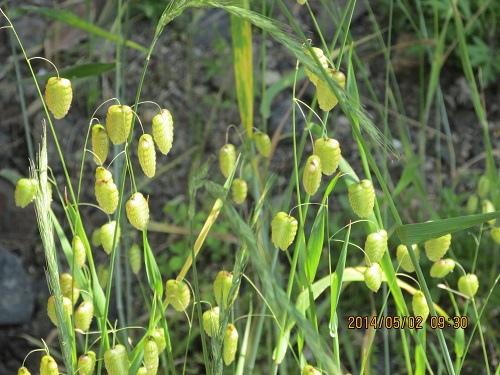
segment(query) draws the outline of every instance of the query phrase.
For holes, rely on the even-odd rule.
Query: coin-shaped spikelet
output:
[[[145,175],[151,179],[155,174],[156,166],[156,152],[152,136],[148,134],[143,134],[140,138],[138,146],[138,154],[139,162]]]
[[[366,179],[359,182],[351,184],[348,189],[348,195],[350,204],[353,210],[359,217],[364,218],[369,216],[373,209],[375,201],[375,191],[373,185],[371,181]]]
[[[110,221],[102,226],[100,230],[101,238],[101,242],[104,249],[107,254],[111,253],[113,249],[113,241],[115,229],[117,225],[115,221]],[[118,244],[120,237],[121,232],[118,224],[117,233],[116,244]]]
[[[96,353],[90,350],[82,355],[78,358],[78,375],[92,375],[94,371],[96,362]]]
[[[136,228],[141,231],[145,230],[149,221],[149,209],[148,202],[140,192],[135,192],[131,197],[126,204],[126,209],[127,217],[132,225]]]
[[[452,259],[440,259],[434,263],[430,270],[430,273],[431,277],[438,278],[443,278],[451,272],[452,272],[455,266],[455,261]]]
[[[215,307],[209,310],[208,310],[203,313],[203,323],[204,329],[206,333],[209,337],[212,337],[212,335],[217,333],[219,329],[219,316],[220,312],[219,307]]]
[[[295,238],[298,227],[298,222],[294,217],[290,216],[284,212],[279,212],[273,219],[271,223],[272,235],[272,241],[276,247],[278,247],[282,250],[286,250],[291,244]]]
[[[109,375],[121,375],[128,374],[129,364],[128,357],[126,349],[123,345],[119,344],[107,350],[104,354],[104,363]]]
[[[248,189],[248,187],[246,181],[240,178],[233,179],[233,180],[231,188],[233,200],[238,204],[242,204],[245,200],[247,195]]]
[[[382,281],[382,273],[383,275],[382,269],[378,263],[373,263],[368,267],[367,267],[364,273],[364,280],[369,289],[370,289],[376,293],[379,289],[381,285]]]
[[[41,360],[40,367],[40,375],[59,375],[58,366],[54,358],[49,355],[45,355]]]
[[[96,168],[95,176],[96,180],[99,180],[112,181],[113,179],[111,172],[105,168],[101,166],[100,166]]]
[[[70,108],[73,96],[72,91],[71,83],[68,79],[56,77],[51,77],[48,81],[46,86],[45,93],[45,98],[48,109],[50,110],[56,119],[60,119],[64,117],[68,112]]]
[[[140,271],[142,264],[142,258],[140,246],[134,243],[130,248],[129,251],[129,262],[132,270],[135,275],[137,275]]]
[[[230,174],[235,164],[236,160],[236,153],[235,148],[233,144],[228,143],[221,148],[219,152],[219,164],[222,174],[227,178]]]
[[[477,293],[479,285],[478,279],[476,275],[474,274],[467,274],[465,275],[460,277],[458,281],[458,288],[459,292],[469,297],[472,297]]]
[[[414,316],[421,316],[424,322],[426,320],[429,314],[429,308],[424,295],[422,291],[419,290],[414,293],[412,301],[412,305]]]
[[[172,148],[173,140],[173,129],[174,131],[172,115],[168,109],[162,109],[159,114],[154,117],[152,121],[152,130],[154,139],[159,149],[162,154],[167,155]]]
[[[301,375],[321,375],[321,372],[312,366],[310,365],[305,365],[301,373]]]
[[[163,328],[156,328],[153,332],[153,334],[152,334],[158,346],[158,352],[161,353],[164,349],[165,351],[166,345],[165,332]]]
[[[132,109],[126,105],[113,105],[108,108],[106,119],[106,125],[107,131],[109,138],[113,144],[118,145],[124,143],[127,139],[129,135],[131,127],[133,115]]]
[[[23,366],[18,369],[17,375],[31,375],[31,374],[27,368]]]
[[[494,212],[495,210],[495,208],[492,202],[493,201],[487,200],[489,199],[484,199],[482,202],[482,214]],[[495,219],[488,220],[488,225],[489,223],[492,227],[496,222],[496,219],[494,218]]]
[[[313,153],[318,156],[321,160],[321,167],[322,171],[325,175],[329,175],[333,174],[338,167],[341,155],[340,143],[336,140],[331,138],[320,138],[315,141],[314,145],[314,149]]]
[[[47,307],[47,314],[54,325],[58,326],[58,323],[56,313],[55,302],[55,298],[54,296],[50,296],[48,300]],[[72,305],[71,300],[65,297],[63,297],[63,307],[65,314],[65,319],[71,315],[72,313]]]
[[[317,191],[321,183],[322,171],[321,159],[316,155],[311,155],[308,159],[305,166],[303,173],[303,185],[306,192],[310,195],[314,195]]]
[[[328,83],[322,80],[323,79],[318,79],[317,86],[317,94],[318,102],[319,106],[322,110],[327,112],[334,108],[338,103],[338,99],[332,91]],[[345,76],[342,72],[329,69],[329,73],[333,80],[339,84],[341,88],[345,88]]]
[[[491,236],[495,243],[500,244],[500,227],[495,227],[491,229]]]
[[[408,248],[405,245],[401,244],[397,247],[397,259],[401,266],[401,268],[407,272],[414,272],[415,270],[414,266],[411,260],[410,256],[408,252]],[[420,250],[418,246],[416,245],[412,245],[413,250],[416,256],[417,260],[420,260]]]
[[[364,249],[365,253],[365,261],[368,266],[371,263],[379,263],[387,249],[387,245],[388,237],[387,232],[383,229],[368,235],[366,240]]]
[[[111,174],[108,170],[103,167],[97,167],[95,177],[96,177],[95,188],[95,193],[96,199],[99,205],[105,212],[109,214],[113,214],[117,207],[119,200],[119,194],[118,189],[114,182]]]
[[[37,181],[34,179],[22,178],[17,181],[15,192],[15,202],[16,206],[23,208],[25,207],[35,199],[37,188]]]
[[[102,243],[101,240],[100,228],[98,228],[94,230],[91,235],[91,241],[92,245],[96,247],[101,246]]]
[[[100,124],[95,124],[92,128],[92,151],[94,154],[93,159],[96,164],[101,165],[104,163],[107,157],[109,148],[109,138],[106,129]]]
[[[217,275],[213,285],[213,289],[216,302],[220,307],[221,300],[225,309],[228,307],[228,300],[233,281],[233,273],[226,271],[220,271]],[[238,294],[238,290],[235,291],[232,301],[229,305],[232,305],[236,299]]]
[[[173,306],[175,310],[180,312],[185,311],[190,302],[191,292],[186,282],[182,281],[178,281],[174,279],[166,281],[166,298],[167,302]]]
[[[313,52],[315,53],[324,69],[327,70],[328,68],[328,60],[321,49],[316,47],[312,47]],[[304,69],[307,75],[310,80],[315,86],[318,84],[318,80],[319,80],[318,76],[311,71],[306,67],[308,66],[304,66]],[[304,52],[312,58],[312,55],[308,48]],[[316,61],[313,59],[312,64],[317,65]]]
[[[443,257],[447,252],[450,246],[451,242],[451,234],[447,234],[443,236],[435,239],[427,240],[424,245],[426,254],[430,261],[435,262]]]
[[[80,295],[80,291],[76,283],[71,274],[67,273],[64,273],[60,275],[59,279],[61,291],[63,296],[72,300],[74,306],[77,301]]]
[[[158,346],[153,336],[149,336],[146,340],[143,347],[144,353],[144,363],[147,370],[147,375],[156,375],[158,371],[159,359],[159,355]]]
[[[81,239],[78,235],[73,236],[72,244],[72,248],[74,260],[75,265],[80,269],[82,268],[86,261],[86,253],[84,245]]]
[[[79,329],[84,332],[88,330],[92,321],[94,310],[94,306],[92,301],[88,300],[87,301],[83,301],[75,311],[74,318],[75,324],[75,328]]]
[[[223,357],[225,365],[228,366],[234,361],[237,349],[238,339],[239,336],[236,328],[232,323],[228,323],[224,337],[223,346]]]
[[[258,132],[257,132],[253,135],[254,139],[255,145],[258,151],[262,156],[266,158],[270,156],[272,146],[270,138],[266,133]]]

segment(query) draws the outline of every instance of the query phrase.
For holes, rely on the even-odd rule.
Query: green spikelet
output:
[[[426,299],[422,291],[416,291],[413,296],[412,303],[413,313],[414,311],[414,316],[421,316],[424,322],[427,318],[429,314],[429,308],[427,304]]]
[[[495,243],[500,244],[500,227],[495,227],[491,229],[491,236]]]
[[[458,288],[459,292],[469,297],[472,297],[477,293],[479,285],[478,279],[476,275],[474,274],[467,274],[465,275],[460,277],[458,281]]]
[[[306,192],[311,196],[315,194],[320,186],[322,174],[322,170],[321,159],[316,155],[311,155],[308,159],[305,167],[303,173],[303,185]]]
[[[78,375],[92,375],[94,371],[96,362],[96,353],[90,350],[84,354],[79,357],[78,362]]]
[[[451,259],[440,259],[434,263],[430,270],[430,273],[431,277],[438,278],[443,278],[449,274],[451,272],[452,272],[455,266],[455,261]]]
[[[61,274],[59,279],[61,291],[63,296],[71,300],[72,300],[72,306],[76,303],[80,295],[80,291],[76,283],[76,282],[71,275],[72,274],[66,273]]]
[[[329,175],[333,174],[338,167],[341,155],[341,151],[339,142],[337,140],[329,138],[320,138],[315,141],[314,145],[314,149],[313,153],[318,156],[321,160],[321,167],[322,171],[325,175]]]
[[[162,154],[167,155],[172,148],[173,140],[173,131],[174,131],[172,115],[167,109],[162,109],[159,114],[154,117],[152,121],[152,130],[154,139],[159,149]]]
[[[97,273],[98,280],[99,284],[102,289],[106,288],[108,280],[109,274],[109,269],[105,266],[101,264],[101,265],[98,266]]]
[[[118,189],[113,180],[111,173],[103,167],[97,167],[96,172],[95,193],[96,199],[99,205],[105,212],[109,214],[113,214],[118,206],[119,198],[119,194]]]
[[[91,324],[94,311],[94,306],[91,300],[86,300],[88,301],[83,301],[75,311],[74,317],[75,327],[76,328],[84,332],[89,330]]]
[[[129,364],[126,348],[123,345],[119,344],[107,350],[104,355],[104,363],[109,375],[124,375],[128,374]]]
[[[432,261],[435,262],[443,257],[447,252],[450,246],[451,242],[451,233],[443,236],[436,239],[431,239],[426,241],[424,245],[427,257]]]
[[[41,360],[40,369],[40,375],[59,375],[58,365],[57,364],[55,360],[49,355],[45,355]]]
[[[152,136],[148,134],[143,134],[140,138],[138,148],[138,152],[139,162],[145,175],[150,178],[154,177],[156,168],[156,153]]]
[[[476,194],[472,194],[468,197],[466,209],[468,214],[472,214],[476,213],[479,203],[479,198]]]
[[[23,208],[25,207],[34,200],[37,190],[37,183],[35,179],[22,178],[17,181],[14,197],[15,197],[15,202],[16,206]]]
[[[167,302],[173,306],[175,310],[180,312],[185,311],[190,302],[191,293],[188,285],[183,281],[179,281],[173,279],[166,281],[166,298]]]
[[[133,112],[129,106],[123,105],[113,105],[108,108],[106,120],[106,125],[107,131],[109,138],[113,144],[117,145],[122,144],[126,141],[129,135],[131,128]]]
[[[495,208],[493,204],[490,200],[486,199],[485,198],[482,202],[482,212],[483,214],[488,213],[490,213],[495,211]],[[488,221],[488,224],[492,226],[495,225],[496,221],[496,219],[492,219]]]
[[[228,303],[229,293],[232,286],[233,278],[233,274],[227,271],[220,271],[217,275],[213,285],[213,289],[216,302],[220,307],[221,302],[223,303],[224,309],[228,308]],[[238,294],[238,290],[237,289],[232,300],[232,301],[229,305],[232,305],[236,299]]]
[[[318,102],[319,106],[322,110],[327,112],[334,108],[338,103],[338,99],[332,91],[328,83],[322,80],[323,79],[318,79],[317,86],[317,94]],[[341,88],[345,88],[345,76],[342,72],[331,69],[330,68],[329,72],[333,80],[339,84]]]
[[[215,307],[209,310],[208,310],[203,313],[203,323],[204,329],[206,333],[209,337],[212,337],[212,335],[217,333],[219,329],[219,307]]]
[[[245,200],[247,195],[248,189],[248,187],[246,181],[240,178],[236,178],[238,179],[233,179],[232,186],[231,188],[233,200],[234,200],[236,204],[242,204]]]
[[[228,143],[221,148],[219,154],[219,163],[222,174],[227,178],[230,174],[235,164],[236,160],[236,153],[234,145]]]
[[[148,373],[146,367],[140,367],[137,373],[137,375],[148,375]]]
[[[68,112],[70,108],[72,100],[72,90],[71,83],[68,79],[55,77],[51,77],[48,81],[46,86],[45,93],[45,98],[47,106],[54,116],[55,119],[60,119],[64,117]]]
[[[146,340],[143,347],[144,353],[144,363],[147,370],[147,375],[156,375],[158,371],[159,359],[159,355],[158,346],[153,336],[149,336]]]
[[[126,209],[127,217],[132,225],[136,228],[141,231],[145,230],[149,221],[149,209],[148,202],[140,192],[135,192],[131,197],[126,204]]]
[[[375,198],[375,191],[373,185],[371,181],[366,179],[356,183],[351,184],[348,189],[348,193],[349,201],[353,210],[359,217],[364,218],[368,217],[372,211],[374,206]]]
[[[479,197],[479,198],[484,199],[488,194],[490,190],[490,182],[489,178],[485,175],[482,175],[479,179],[477,189],[477,193]]]
[[[80,269],[82,268],[86,261],[86,253],[84,245],[81,239],[78,235],[73,236],[72,245],[72,249],[74,258],[74,262],[76,266]]]
[[[101,246],[102,244],[100,230],[100,228],[98,228],[93,231],[91,235],[91,241],[93,246],[96,247]]]
[[[153,332],[153,336],[158,346],[158,352],[161,353],[166,347],[166,343],[165,332],[163,328],[156,328]]]
[[[263,157],[268,158],[270,155],[272,146],[270,138],[266,133],[258,132],[257,132],[253,135],[254,139],[255,145],[258,151]]]
[[[108,223],[103,225],[100,230],[101,238],[101,242],[104,249],[107,254],[111,253],[113,249],[113,241],[114,233],[116,225],[116,221],[111,221]],[[118,224],[117,233],[116,243],[117,245],[120,239],[120,227]]]
[[[382,269],[378,263],[372,263],[371,266],[367,267],[364,273],[364,280],[369,289],[370,289],[376,293],[379,289],[381,285],[382,281],[382,273],[383,275]]]
[[[324,69],[328,70],[329,65],[328,64],[328,60],[324,53],[321,49],[316,47],[312,47],[313,52],[315,53]],[[305,66],[304,65],[304,69],[307,75],[310,80],[315,86],[317,85],[319,80],[321,80],[316,75]],[[313,64],[317,66],[317,64],[308,48],[307,50],[306,48],[305,53],[311,57],[312,61]]]
[[[321,372],[317,370],[317,369],[310,365],[305,365],[301,373],[301,375],[321,375]]]
[[[379,231],[369,234],[366,240],[364,249],[365,253],[365,261],[367,265],[374,263],[379,263],[387,249],[388,234],[385,230],[381,229]]]
[[[134,243],[130,248],[129,251],[129,262],[132,270],[135,275],[138,275],[141,269],[142,263],[142,258],[140,246]]]
[[[23,366],[18,369],[17,375],[31,375],[31,374],[27,368]]]
[[[238,339],[238,332],[236,328],[232,323],[228,323],[224,337],[223,346],[223,357],[225,365],[228,366],[234,361],[237,349]]]
[[[408,248],[402,244],[400,244],[397,248],[397,259],[401,266],[401,268],[407,272],[414,272],[415,270],[409,254],[408,252]],[[420,260],[420,250],[418,246],[416,245],[412,245],[414,252],[416,256],[417,260]]]
[[[97,124],[92,127],[92,151],[94,154],[93,159],[96,164],[101,165],[104,163],[107,157],[109,148],[109,138],[105,128],[101,124]]]
[[[50,296],[47,303],[47,314],[52,322],[55,326],[58,326],[58,324],[55,307],[55,298],[54,296]],[[65,319],[69,319],[70,314],[71,315],[73,310],[71,300],[65,297],[63,297],[63,307],[65,314]]]
[[[273,219],[271,224],[272,234],[272,241],[276,247],[278,247],[282,250],[286,250],[290,246],[294,239],[297,233],[298,223],[296,219],[289,215],[284,212],[279,212]]]

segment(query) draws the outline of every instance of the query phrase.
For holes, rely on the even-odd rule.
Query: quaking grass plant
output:
[[[345,9],[328,15],[340,25],[330,41],[324,38],[309,4],[305,4],[320,37],[319,48],[307,40],[286,3],[279,0],[274,3],[291,24],[291,28],[261,14],[268,14],[264,0],[259,13],[250,2],[172,1],[165,7],[145,57],[143,71],[133,106],[128,106],[117,99],[109,99],[100,106],[108,106],[106,119],[93,117],[89,120],[77,189],[73,187],[58,140],[57,123],[53,123],[49,111],[57,118],[66,115],[71,87],[58,77],[43,92],[10,19],[1,11],[21,47],[46,113],[48,125],[64,171],[66,189],[53,185],[72,231],[69,239],[51,209],[51,187],[55,179],[48,176],[46,132],[29,180],[22,180],[16,188],[16,202],[24,206],[34,200],[48,267],[48,281],[52,298],[48,303],[49,316],[58,328],[62,360],[55,360],[47,349],[40,366],[41,375],[63,373],[74,374],[125,374],[188,373],[195,340],[202,343],[204,373],[268,373],[339,374],[349,372],[369,373],[377,356],[375,343],[383,335],[385,371],[390,371],[388,335],[396,343],[405,373],[435,372],[436,366],[449,374],[461,373],[471,343],[479,336],[484,356],[484,366],[490,374],[489,355],[482,328],[483,314],[498,281],[498,273],[488,288],[479,284],[475,266],[480,245],[479,237],[472,266],[452,256],[444,259],[453,243],[452,233],[466,229],[488,222],[492,226],[500,214],[489,206],[480,214],[440,219],[436,216],[429,222],[404,225],[388,182],[387,158],[398,156],[390,141],[387,127],[382,134],[363,111],[356,75],[359,62],[349,30],[355,3],[350,1]],[[142,172],[134,171],[131,147],[139,137],[137,129],[142,106],[141,93],[155,45],[168,23],[191,7],[222,9],[230,13],[236,88],[242,127],[235,127],[240,144],[221,143],[220,168],[225,181],[223,186],[209,180],[207,166],[190,175],[188,221],[192,246],[186,250],[184,266],[177,275],[162,275],[148,240],[149,200],[138,188],[137,173],[153,177],[163,157],[157,156],[156,148],[166,155],[174,146],[175,108],[164,109],[159,105],[149,136],[147,124],[143,124],[137,152]],[[280,195],[269,162],[279,144],[280,131],[270,138],[265,127],[255,130],[252,34],[252,26],[282,43],[297,62],[292,81],[293,169],[285,190]],[[144,267],[148,289],[142,289],[148,323],[143,327],[131,327],[122,315],[116,323],[110,320],[111,289],[113,282],[120,295],[119,267],[122,250],[128,255],[135,275]],[[222,270],[210,280],[202,280],[196,260],[213,225],[222,214],[239,240],[232,270]],[[80,211],[84,163],[96,163],[95,207],[108,215],[110,221],[91,236]],[[361,171],[355,171],[341,153],[343,140],[332,138],[336,131],[328,114],[339,109],[348,118],[360,155]],[[453,308],[445,309],[434,302],[428,277],[445,278],[454,268],[461,276],[456,285],[443,284]],[[198,190],[204,186],[216,198],[198,237],[194,235],[193,221]],[[376,301],[377,308],[364,317],[353,315],[345,308],[358,281],[364,294]],[[181,352],[177,346],[181,339],[165,314],[170,305],[184,317],[188,337]],[[351,218],[332,230],[332,201],[341,197],[351,205],[344,215]],[[317,90],[312,104],[302,100],[296,91],[298,81],[306,77]],[[354,356],[347,331],[351,327],[364,336],[363,356]],[[109,256],[104,279],[93,257],[100,245]],[[55,248],[54,229],[64,253],[63,267],[71,272],[61,273]],[[110,140],[114,145],[114,169],[104,167]],[[142,245],[129,244],[126,233],[141,231]],[[202,295],[200,284],[214,281],[213,296]],[[424,254],[434,264],[429,275],[419,266]],[[302,133],[296,128],[297,115],[306,118],[307,127]],[[118,30],[117,61],[121,61],[124,43]],[[351,262],[361,250],[364,264]],[[399,243],[397,255],[389,250],[393,243]],[[268,91],[264,84],[260,97],[265,99]],[[497,170],[491,157],[488,171]],[[367,241],[358,242],[360,231]],[[465,63],[468,78],[472,73]],[[27,374],[25,366],[18,373]],[[423,118],[429,117],[426,106]]]

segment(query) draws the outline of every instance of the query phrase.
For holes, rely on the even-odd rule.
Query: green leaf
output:
[[[402,243],[408,246],[420,243],[430,239],[437,238],[447,234],[469,228],[500,217],[500,211],[496,211],[491,213],[460,216],[458,217],[426,222],[422,223],[404,225],[397,228],[396,232]]]
[[[319,209],[316,217],[312,227],[308,243],[307,242],[306,273],[310,283],[314,281],[316,273],[320,260],[323,247],[324,237],[325,210],[326,210],[323,204]]]
[[[114,34],[106,30],[94,25],[86,20],[79,17],[73,13],[60,9],[40,7],[31,6],[27,6],[16,9],[21,14],[28,12],[34,12],[67,24],[74,27],[103,38],[111,40],[117,43],[124,43],[127,47],[135,49],[146,53],[149,50],[137,43],[132,41],[119,38]]]

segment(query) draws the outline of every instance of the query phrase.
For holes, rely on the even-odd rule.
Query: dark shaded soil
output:
[[[169,219],[163,211],[163,204],[177,198],[181,202],[187,202],[188,180],[195,154],[192,149],[206,136],[200,160],[216,161],[211,168],[217,169],[216,154],[224,143],[227,125],[240,123],[234,90],[229,32],[229,18],[221,11],[187,11],[172,23],[159,40],[149,66],[141,96],[141,100],[151,100],[171,110],[175,120],[175,144],[168,157],[158,155],[158,168],[174,163],[151,181],[140,176],[137,181],[150,196],[152,221],[160,221]],[[40,338],[52,347],[57,347],[56,331],[47,318],[45,309],[48,292],[45,281],[45,262],[32,204],[23,210],[14,206],[12,184],[0,178],[0,244],[21,258],[33,282],[36,297],[32,319],[21,325],[0,327],[0,374],[14,373],[30,350],[40,347]],[[463,174],[482,173],[484,169],[483,140],[467,87],[461,73],[454,69],[444,69],[441,82],[449,117],[450,137],[442,128],[437,148],[433,111],[424,130],[427,141],[425,170],[430,198],[438,209],[440,205],[438,190],[441,183],[449,187],[457,180],[457,192],[468,192],[475,184],[469,177],[461,178]],[[115,44],[95,39],[94,49],[89,53],[89,36],[34,14],[27,14],[15,20],[14,24],[30,56],[43,56],[53,61],[60,68],[86,61],[112,62],[115,57]],[[12,170],[23,176],[28,175],[29,155],[27,146],[8,30],[2,29],[0,33],[0,86],[0,106],[2,113],[0,124],[0,171]],[[77,186],[85,137],[91,114],[102,101],[115,96],[116,75],[112,72],[96,78],[74,80],[74,101],[68,116],[54,124],[73,184]],[[405,49],[395,49],[392,60],[406,113],[395,111],[389,116],[389,128],[396,139],[399,125],[413,136],[415,151],[419,124],[418,60]],[[387,63],[373,42],[359,46],[359,53],[378,100],[383,102],[386,88],[385,71]],[[23,84],[31,139],[37,151],[45,116],[35,86],[29,81]],[[268,82],[273,83],[294,69],[295,61],[283,47],[268,38]],[[126,80],[124,102],[133,103],[145,56],[134,50],[128,50],[124,76]],[[485,99],[494,150],[500,145],[500,97],[497,84],[485,90]],[[130,24],[129,38],[144,46],[148,46],[153,36],[155,22],[144,17],[143,13],[135,11]],[[340,113],[335,113],[336,137],[342,142],[342,150],[356,169],[361,170],[346,118]],[[273,104],[273,114],[269,120],[256,115],[256,128],[267,120],[271,133],[289,113],[292,93],[288,90],[278,95]],[[291,143],[289,139],[279,143],[270,169],[284,179],[290,177]],[[94,202],[94,177],[95,165],[88,156],[83,168],[81,202]],[[64,194],[65,184],[53,137],[49,134],[49,162],[59,190]],[[92,207],[83,207],[83,219],[88,228],[88,235],[107,220],[106,216]],[[361,12],[352,29],[354,39],[374,33],[368,15]],[[361,89],[361,101],[376,124],[383,128],[374,100],[367,89]],[[158,253],[180,236],[150,233],[151,246]],[[145,128],[156,113],[155,105],[142,105],[138,113]],[[312,29],[305,10],[292,6],[305,31]],[[419,202],[414,203],[404,220],[427,220],[419,214]],[[113,15],[111,10],[99,9],[101,25],[108,29]],[[31,60],[37,73],[52,72],[51,66],[41,60]],[[405,161],[395,159],[391,168],[396,182]],[[19,59],[22,80],[29,78],[29,72],[23,59]],[[38,368],[39,355],[31,355],[27,363],[32,368]],[[64,218],[62,206],[55,199],[53,209],[58,217]],[[395,45],[406,43],[412,35],[396,36]],[[260,35],[255,32],[256,64],[261,41]],[[103,124],[105,117],[106,104],[95,114]],[[303,99],[308,102],[314,93],[311,87],[307,87]],[[238,144],[234,131],[230,131],[229,139]],[[69,224],[63,219],[64,228],[70,236]],[[140,169],[136,161],[133,170],[140,175]],[[104,253],[95,256],[106,259]],[[442,167],[437,174],[436,164]],[[285,133],[292,128],[286,125]]]

